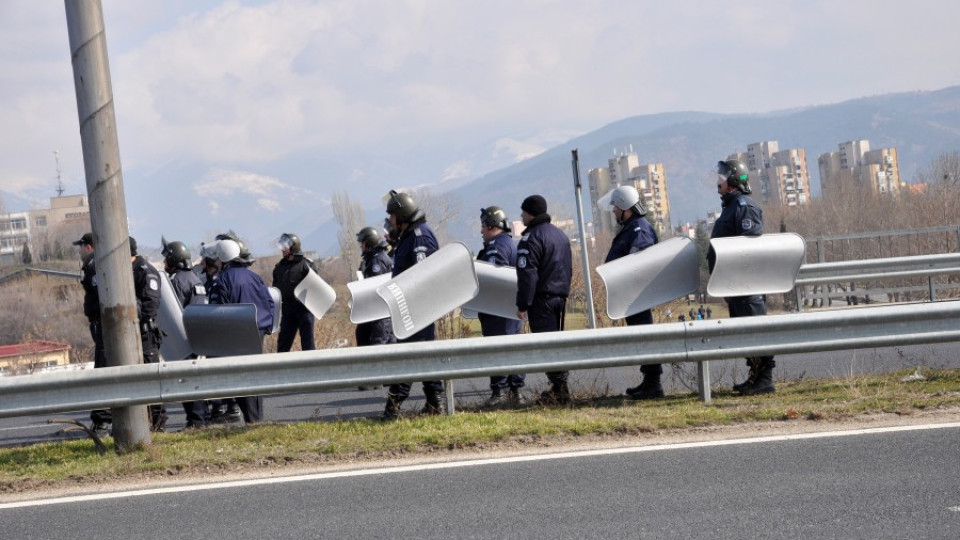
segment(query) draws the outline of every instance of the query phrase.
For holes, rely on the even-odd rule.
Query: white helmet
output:
[[[640,216],[645,215],[646,211],[640,202],[640,197],[639,193],[635,187],[628,185],[623,185],[615,188],[599,199],[598,206],[609,206],[618,208],[624,211],[631,209]]]
[[[241,251],[239,244],[235,241],[227,239],[218,240],[211,244],[204,244],[201,248],[201,254],[204,258],[219,259],[221,262],[226,263],[238,258]]]

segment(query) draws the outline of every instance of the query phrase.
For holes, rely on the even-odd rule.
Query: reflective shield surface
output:
[[[480,289],[472,255],[463,243],[452,243],[443,247],[411,268],[377,288],[376,292],[389,309],[394,332],[398,339],[405,339],[476,296]]]
[[[350,318],[352,323],[357,324],[391,317],[388,307],[376,293],[377,288],[391,280],[392,276],[386,273],[373,277],[351,282],[346,285],[352,297],[348,303],[351,309]]]
[[[739,237],[717,238],[711,240],[711,246],[716,256],[716,262],[707,287],[708,294],[717,297],[727,297],[783,293],[792,289],[805,255],[805,243],[800,235],[794,233],[765,234],[758,237]]]
[[[166,272],[161,271],[160,290],[160,305],[157,317],[157,323],[163,334],[160,348],[160,352],[163,359],[168,361],[185,359],[191,356],[192,352],[182,318],[182,308],[176,296],[169,278]]]
[[[311,269],[294,291],[296,297],[318,320],[324,315],[334,303],[336,299],[336,291],[316,273]]]
[[[188,306],[183,311],[183,323],[195,354],[212,357],[258,354],[262,352],[262,347],[257,322],[256,308],[255,304],[205,305],[198,304]]]
[[[610,318],[616,320],[632,315],[693,292],[699,287],[699,271],[697,249],[692,239],[678,237],[659,243],[644,250],[609,262],[597,267],[597,271],[604,283],[607,295],[607,313]]]
[[[517,319],[516,297],[517,293],[517,281],[516,268],[508,266],[497,266],[487,262],[474,260],[474,265],[479,285],[479,291],[477,295],[463,305],[461,315],[468,318],[476,318],[476,312],[484,313],[512,319]]]

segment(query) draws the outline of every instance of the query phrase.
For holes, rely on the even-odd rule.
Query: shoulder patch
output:
[[[527,260],[526,256],[519,256],[517,262],[517,268],[526,268],[527,264]]]
[[[750,218],[746,218],[741,221],[741,228],[744,230],[752,230],[754,226],[754,222]]]
[[[159,290],[159,281],[155,278],[151,276],[148,280],[148,285],[149,289],[156,291]]]

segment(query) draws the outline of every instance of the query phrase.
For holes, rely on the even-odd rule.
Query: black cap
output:
[[[547,204],[545,198],[539,195],[531,195],[525,199],[521,205],[521,209],[532,216],[538,216],[547,212]]]
[[[92,233],[84,233],[79,240],[73,242],[72,244],[76,246],[83,245],[93,245],[93,238]]]
[[[129,241],[131,256],[133,256],[137,255],[137,243],[135,239],[131,236],[130,235],[129,240]]]

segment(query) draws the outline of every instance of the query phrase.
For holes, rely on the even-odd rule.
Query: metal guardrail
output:
[[[795,282],[796,286],[824,283],[859,281],[905,277],[929,276],[950,273],[960,273],[960,253],[930,255],[820,263],[802,265]]]
[[[513,372],[534,373],[558,370],[590,369],[658,363],[699,362],[704,380],[710,381],[706,361],[773,354],[785,354],[960,341],[960,301],[952,301],[746,318],[705,320],[680,323],[481,338],[168,362],[157,364],[113,367],[77,372],[17,376],[0,379],[0,417],[244,395],[260,395],[321,390],[408,381],[470,378]],[[700,392],[709,401],[709,384]]]

